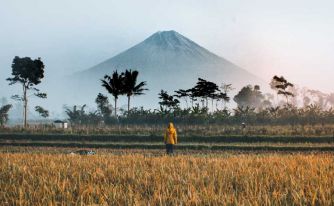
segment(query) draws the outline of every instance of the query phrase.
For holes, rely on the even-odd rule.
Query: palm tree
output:
[[[103,87],[114,97],[114,101],[115,105],[114,104],[115,114],[116,118],[117,116],[117,102],[119,95],[123,95],[124,93],[124,73],[118,74],[117,70],[115,71],[114,71],[111,77],[107,75],[104,76],[104,79],[101,80],[102,84]]]
[[[278,106],[276,107],[268,107],[266,110],[268,111],[272,118],[277,119],[279,113],[280,107]]]
[[[139,72],[137,71],[126,70],[124,76],[123,82],[124,88],[124,92],[127,96],[128,100],[128,113],[130,109],[130,100],[131,96],[143,95],[145,90],[149,90],[148,89],[143,87],[146,85],[146,81],[140,82],[141,83],[137,84],[137,79]]]
[[[73,108],[73,109],[66,107],[65,108],[65,112],[69,118],[68,120],[72,123],[70,124],[81,124],[85,122],[85,115],[86,117],[85,110],[86,105],[85,103],[82,107],[74,105]],[[80,109],[77,108],[79,107]]]
[[[234,117],[238,119],[236,120],[242,121],[246,121],[246,120],[251,118],[255,113],[254,114],[255,108],[253,108],[249,106],[243,107],[245,106],[239,106],[235,109],[233,109],[234,111]]]

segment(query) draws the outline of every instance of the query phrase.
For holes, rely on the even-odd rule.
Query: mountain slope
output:
[[[75,87],[79,87],[81,91],[84,88],[86,98],[90,97],[92,102],[98,92],[104,92],[99,80],[106,74],[110,74],[115,70],[123,71],[126,69],[134,69],[140,71],[139,81],[147,81],[149,90],[146,95],[138,100],[138,105],[152,106],[156,106],[158,101],[157,93],[162,89],[172,92],[177,89],[183,88],[186,89],[192,87],[196,82],[199,77],[213,81],[220,85],[222,83],[231,83],[238,89],[242,86],[249,84],[261,84],[264,82],[254,75],[223,58],[216,55],[187,38],[174,31],[164,31],[155,33],[142,42],[115,56],[89,69],[72,76],[75,81]],[[78,92],[73,92],[76,100],[82,99]]]
[[[169,68],[175,68],[174,70],[178,71],[177,67],[184,67],[189,68],[188,72],[192,71],[194,67],[202,67],[201,70],[208,70],[214,72],[214,70],[222,70],[225,74],[228,72],[240,72],[250,76],[251,74],[230,62],[214,54],[178,33],[174,31],[164,31],[162,32],[157,32],[142,42],[123,52],[89,69],[82,73],[97,74],[104,74],[109,73],[115,69],[119,69],[134,68],[140,71],[140,70],[147,71],[147,70],[154,71],[160,71]]]

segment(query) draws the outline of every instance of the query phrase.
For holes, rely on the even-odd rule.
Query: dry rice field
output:
[[[102,154],[91,156],[86,156],[63,154],[53,154],[1,153],[0,158],[0,199],[1,205],[334,205],[334,154],[240,154],[224,156],[194,156],[190,155],[164,156],[146,156],[142,154],[126,154],[122,155]]]

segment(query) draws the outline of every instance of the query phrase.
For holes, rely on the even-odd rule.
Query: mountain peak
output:
[[[214,64],[227,62],[226,60],[221,58],[207,50],[188,38],[173,30],[167,31],[159,31],[153,34],[140,43],[94,67],[92,69],[100,68],[109,69],[113,67],[126,68],[144,68],[147,70],[168,67],[173,67],[179,65],[193,65]]]
[[[161,88],[170,91],[174,91],[180,88],[189,88],[193,85],[197,78],[202,78],[219,83],[224,82],[228,83],[232,82],[236,85],[246,85],[255,82],[260,85],[258,78],[227,60],[218,56],[197,44],[193,41],[175,31],[159,31],[153,34],[143,41],[107,60],[83,72],[76,78],[82,83],[82,79],[85,78],[98,86],[97,81],[106,74],[110,74],[115,70],[135,69],[139,71],[143,80],[149,82],[150,86],[150,90],[147,94],[154,99]],[[95,88],[91,93],[96,92]],[[147,98],[148,101],[152,98]],[[92,86],[87,88],[93,88]]]
[[[148,38],[148,39],[152,37],[155,38],[183,38],[181,37],[186,38],[184,37],[180,34],[177,32],[173,30],[168,30],[170,31],[158,31],[153,34],[149,37]]]
[[[180,34],[174,30],[170,30],[168,31],[158,31],[154,34],[168,35],[175,34]]]
[[[171,31],[159,31],[155,33],[149,37],[144,41],[145,44],[149,44],[149,45],[161,47],[165,49],[175,49],[184,47],[184,49],[189,47],[198,46],[196,43],[185,37],[177,32],[173,30],[169,30]]]

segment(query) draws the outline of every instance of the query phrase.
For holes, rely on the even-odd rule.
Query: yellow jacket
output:
[[[164,142],[167,144],[177,144],[177,134],[176,130],[173,125],[174,124],[170,123],[169,126],[166,131],[164,135]]]

